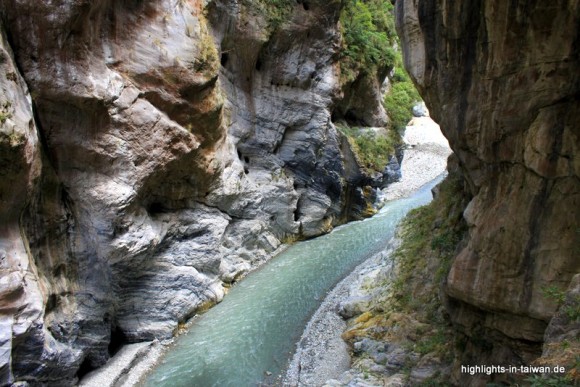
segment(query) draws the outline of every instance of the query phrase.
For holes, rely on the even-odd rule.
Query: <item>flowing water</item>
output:
[[[278,377],[286,369],[306,324],[327,293],[338,282],[363,261],[386,247],[393,235],[396,225],[409,210],[429,202],[432,198],[430,190],[442,178],[438,178],[410,197],[390,202],[376,215],[372,218],[338,227],[332,233],[307,241],[295,244],[234,286],[223,301],[196,319],[187,333],[179,337],[160,363],[151,373],[146,381],[147,386],[195,387],[226,386],[238,387],[277,384]]]

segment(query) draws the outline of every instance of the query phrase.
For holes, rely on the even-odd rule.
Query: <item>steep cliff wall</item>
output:
[[[447,308],[455,326],[467,339],[461,358],[462,364],[527,364],[540,355],[545,331],[558,306],[546,293],[546,288],[565,292],[575,274],[580,272],[578,223],[580,218],[580,137],[578,127],[580,120],[580,46],[580,4],[574,0],[516,2],[486,1],[440,2],[432,0],[397,1],[397,22],[405,55],[405,64],[434,117],[439,123],[458,158],[472,197],[464,212],[469,229],[465,246],[455,257],[444,287],[448,300]],[[461,384],[478,380],[468,376]],[[467,376],[457,374],[456,381]]]
[[[346,140],[331,123],[331,113],[343,98],[338,60],[341,38],[338,25],[340,1],[290,1],[272,9],[269,2],[224,0],[206,1],[66,1],[48,2],[1,0],[0,101],[0,327],[0,384],[23,380],[62,386],[73,383],[78,375],[103,364],[120,343],[172,336],[179,322],[188,318],[199,308],[219,301],[225,293],[224,284],[231,283],[268,258],[287,239],[320,234],[366,210],[369,178],[361,171]],[[384,116],[379,99],[365,101],[371,115]]]

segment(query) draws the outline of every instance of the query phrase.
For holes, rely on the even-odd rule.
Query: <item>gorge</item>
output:
[[[223,302],[196,320],[188,333],[178,338],[176,344],[163,359],[163,363],[148,376],[146,385],[151,386],[197,385],[201,386],[280,385],[285,368],[303,329],[305,322],[318,306],[319,302],[336,282],[363,260],[381,251],[392,237],[396,224],[409,209],[427,203],[430,199],[430,190],[436,183],[432,182],[411,198],[390,202],[373,218],[343,226],[326,235],[294,245],[236,286]],[[200,356],[190,357],[192,352],[200,352]]]
[[[388,50],[355,62],[345,49],[344,10],[348,4],[391,7],[391,1],[257,0],[58,0],[54,1],[0,0],[0,384],[73,385],[86,373],[103,365],[121,344],[170,338],[189,317],[222,300],[227,288],[274,255],[285,243],[320,235],[345,222],[371,215],[377,190],[392,179],[386,170],[374,171],[364,164],[342,126],[385,127],[390,117],[382,102],[382,81],[395,78]],[[460,364],[516,364],[572,362],[579,352],[580,228],[580,103],[580,6],[577,0],[525,1],[472,0],[454,3],[431,0],[398,0],[393,3],[406,68],[454,152],[453,163],[461,191],[456,200],[467,232],[453,247],[453,257],[438,290],[447,317],[461,346],[454,351],[453,385],[483,385],[489,381],[505,382],[500,376],[460,374]],[[401,155],[391,154],[395,167]]]

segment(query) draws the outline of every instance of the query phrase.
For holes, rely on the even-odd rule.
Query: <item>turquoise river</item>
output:
[[[160,363],[149,375],[145,382],[147,386],[193,387],[228,386],[242,387],[247,386],[277,385],[291,358],[297,343],[309,319],[319,306],[327,293],[359,264],[386,247],[393,235],[397,224],[410,209],[426,204],[432,199],[431,189],[441,177],[423,187],[410,197],[389,202],[374,217],[339,227],[329,234],[310,240],[295,244],[235,285],[221,303],[196,318],[187,333],[179,337]]]

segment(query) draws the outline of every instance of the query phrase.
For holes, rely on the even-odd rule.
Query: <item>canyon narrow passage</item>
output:
[[[161,363],[149,376],[146,386],[255,386],[261,383],[274,384],[284,370],[310,317],[320,304],[329,290],[358,264],[385,248],[394,233],[396,225],[410,209],[426,204],[432,199],[431,189],[441,178],[426,185],[411,197],[390,202],[373,218],[349,224],[338,228],[328,235],[295,244],[263,267],[250,275],[234,287],[223,302],[196,319],[188,333],[178,338],[174,347],[170,349]]]

